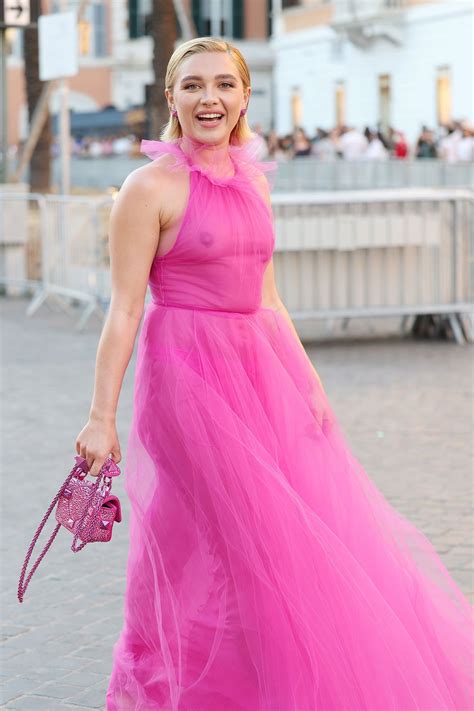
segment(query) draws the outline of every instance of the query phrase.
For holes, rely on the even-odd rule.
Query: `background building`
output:
[[[153,81],[152,64],[152,40],[148,33],[147,17],[151,8],[151,0],[89,0],[79,31],[80,69],[79,74],[69,80],[71,110],[78,112],[92,112],[112,106],[122,111],[143,106],[145,99],[145,86]],[[229,38],[241,49],[250,65],[253,83],[253,91],[249,109],[249,122],[260,122],[265,130],[270,130],[273,104],[272,87],[273,62],[269,39],[271,29],[268,0],[183,0],[183,5],[193,19],[199,35],[216,34]],[[28,130],[24,79],[23,34],[22,30],[8,30],[8,76],[9,144],[15,144],[26,136]],[[63,5],[60,0],[42,0],[42,12],[57,12]],[[58,97],[53,97],[50,108],[54,114],[58,108]],[[67,0],[68,9],[77,7],[79,0]],[[181,30],[177,22],[178,36]]]
[[[340,123],[359,127],[380,123],[382,128],[392,125],[405,131],[410,141],[415,139],[422,123],[433,127],[453,119],[472,119],[474,78],[473,35],[474,4],[468,0],[280,0],[274,25],[273,47],[275,56],[274,83],[276,96],[275,109],[275,127],[279,134],[289,133],[296,124],[303,127],[312,135],[318,125],[327,129]]]
[[[272,80],[273,62],[269,39],[271,29],[268,0],[202,0],[183,0],[183,6],[193,20],[198,36],[215,35],[231,39],[243,53],[250,66],[253,90],[249,108],[249,123],[258,121],[267,131],[271,126],[273,101],[272,92]],[[145,85],[152,81],[151,65],[152,53],[152,42],[147,33],[147,18],[151,5],[151,0],[129,0],[128,4],[124,1],[114,1],[113,24],[114,64],[113,75],[113,102],[119,110],[143,104],[145,100]],[[181,30],[178,25],[178,37]]]

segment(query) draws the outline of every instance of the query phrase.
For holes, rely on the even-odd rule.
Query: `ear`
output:
[[[165,96],[167,100],[169,109],[171,110],[171,106],[173,105],[173,96],[171,92],[167,89],[165,89]]]

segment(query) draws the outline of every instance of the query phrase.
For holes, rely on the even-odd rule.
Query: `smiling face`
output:
[[[241,110],[246,109],[251,90],[245,90],[237,68],[226,52],[204,52],[187,57],[180,66],[172,92],[165,90],[169,107],[176,110],[183,135],[191,137],[195,140],[218,144],[228,142],[231,132],[239,120]]]

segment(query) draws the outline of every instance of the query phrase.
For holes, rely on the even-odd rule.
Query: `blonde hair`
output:
[[[216,37],[198,37],[185,42],[178,46],[173,53],[168,63],[165,79],[165,88],[172,92],[181,63],[189,56],[206,52],[226,52],[235,64],[242,82],[244,91],[250,87],[250,73],[246,61],[238,48],[223,39]],[[246,115],[242,115],[238,120],[229,137],[229,144],[240,144],[252,138],[254,134],[249,127]],[[182,130],[177,116],[171,116],[160,135],[160,140],[168,142],[182,137]]]

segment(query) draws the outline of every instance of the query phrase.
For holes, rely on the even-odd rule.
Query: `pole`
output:
[[[66,77],[59,80],[60,106],[60,150],[61,170],[60,193],[64,195],[70,194],[71,183],[70,176],[70,124],[69,101],[69,85]],[[61,0],[60,8],[63,13],[67,10],[67,0]]]
[[[64,77],[59,81],[60,103],[60,145],[61,167],[61,173],[60,192],[64,195],[70,194],[70,132],[69,97],[69,89],[68,82]]]
[[[7,87],[7,68],[6,29],[2,27],[0,30],[0,78],[1,88],[0,92],[1,96],[1,166],[0,183],[7,183],[8,179],[8,123],[7,96],[8,92]]]

